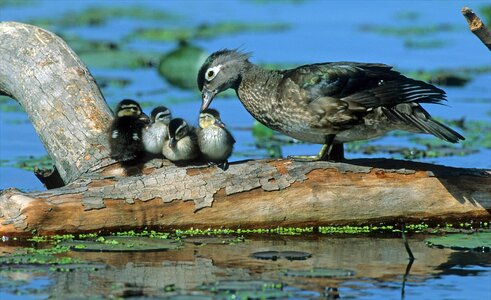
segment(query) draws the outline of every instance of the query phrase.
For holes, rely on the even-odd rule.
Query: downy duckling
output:
[[[143,152],[142,134],[143,128],[147,125],[146,121],[148,118],[142,111],[141,107],[136,101],[129,99],[123,99],[117,106],[115,116],[110,128],[109,137],[111,156],[112,159],[123,162],[132,160],[138,158]]]
[[[152,110],[150,118],[150,125],[143,130],[143,144],[147,152],[154,154],[162,154],[164,142],[168,135],[168,126],[172,118],[170,110],[164,106],[158,106]]]
[[[236,141],[228,130],[226,129],[224,124],[220,118],[219,112],[213,109],[205,109],[200,113],[199,120],[199,126],[197,133],[200,150],[205,160],[206,160],[211,164],[216,164],[225,171],[228,167],[228,159],[232,153],[233,147]]]
[[[165,139],[162,151],[162,153],[165,157],[171,161],[181,161],[190,160],[194,159],[198,157],[200,153],[194,128],[188,125],[186,121],[181,118],[175,118],[170,121],[168,128],[168,137]]]

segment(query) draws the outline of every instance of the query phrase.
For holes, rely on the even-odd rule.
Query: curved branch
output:
[[[0,90],[15,99],[22,105],[51,158],[65,183],[69,183],[83,175],[109,163],[107,143],[103,133],[113,117],[91,74],[78,57],[62,39],[50,32],[31,25],[12,22],[0,22]]]
[[[318,162],[308,163],[293,162],[289,160],[261,160],[232,163],[227,172],[215,167],[199,166],[177,166],[165,160],[155,159],[133,169],[124,168],[110,160],[104,132],[111,122],[111,114],[91,75],[73,52],[60,38],[40,28],[18,23],[0,23],[0,89],[13,96],[26,110],[38,133],[61,174],[66,186],[48,191],[25,193],[13,188],[0,193],[0,235],[29,235],[34,231],[41,234],[115,230],[143,227],[156,228],[250,228],[288,226],[314,226],[338,224],[365,224],[373,222],[448,221],[452,219],[490,220],[491,202],[491,175],[489,171],[476,169],[460,169],[427,164],[392,160],[352,160],[347,163]]]

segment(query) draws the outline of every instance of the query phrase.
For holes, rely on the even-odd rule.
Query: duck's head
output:
[[[172,119],[172,115],[170,111],[167,107],[163,106],[158,106],[152,110],[150,118],[152,123],[162,123],[166,125],[168,125]]]
[[[170,148],[174,148],[179,140],[183,138],[188,135],[189,129],[187,122],[184,119],[180,118],[175,118],[170,121],[168,128],[169,142],[169,146]]]
[[[235,50],[224,49],[213,53],[206,60],[203,64],[198,73],[197,80],[198,87],[201,92],[202,98],[202,104],[201,111],[207,109],[215,96],[219,93],[230,88],[236,89],[240,82],[242,73],[247,63],[251,53],[245,53]]]
[[[117,117],[132,116],[137,117],[141,115],[142,114],[142,110],[140,106],[135,100],[129,99],[125,99],[121,101],[117,105],[116,109],[116,113]]]
[[[219,112],[213,109],[205,109],[200,113],[199,120],[199,126],[202,128],[206,128],[210,126],[217,126],[223,128],[225,127],[224,123],[221,121],[220,117]]]

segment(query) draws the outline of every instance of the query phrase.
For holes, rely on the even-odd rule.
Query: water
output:
[[[79,11],[95,5],[110,6],[135,5],[170,12],[180,18],[173,20],[143,20],[128,18],[116,18],[99,27],[55,27],[59,32],[76,34],[89,39],[118,41],[137,28],[192,26],[223,21],[262,22],[281,22],[291,25],[289,30],[277,32],[248,32],[193,41],[209,52],[224,48],[239,48],[254,52],[252,60],[259,63],[303,64],[325,61],[352,61],[381,62],[393,65],[402,72],[491,65],[490,53],[468,30],[459,8],[466,3],[458,1],[264,1],[47,1],[34,1],[28,5],[0,7],[0,20],[26,22],[35,18],[56,18],[69,11]],[[332,297],[337,294],[342,298],[359,299],[401,298],[403,277],[408,261],[401,240],[384,238],[282,237],[248,237],[246,242],[235,245],[195,245],[187,243],[183,249],[156,253],[112,254],[70,252],[70,256],[105,264],[105,268],[97,271],[77,270],[71,272],[33,271],[0,272],[0,299],[77,298],[139,296],[174,296],[191,292],[219,297],[209,291],[198,290],[199,285],[226,280],[276,280],[284,284],[282,291],[294,299]],[[491,265],[490,254],[458,252],[427,247],[420,237],[413,237],[411,244],[417,258],[410,271],[404,290],[406,299],[483,299],[490,294]],[[155,101],[171,107],[175,116],[181,116],[195,122],[199,104],[198,91],[185,91],[171,86],[159,77],[153,67],[133,70],[99,68],[88,65],[95,78],[114,77],[129,79],[132,83],[123,87],[103,87],[103,94],[111,106],[123,98],[134,98],[143,101]],[[0,111],[0,189],[15,187],[25,190],[38,190],[43,188],[32,172],[13,167],[20,156],[40,156],[46,153],[24,113]],[[448,106],[425,105],[432,115],[448,119],[490,122],[491,73],[476,74],[465,87],[445,87],[449,99]],[[266,150],[256,148],[250,129],[254,121],[236,99],[218,96],[212,105],[222,112],[222,117],[238,141],[232,161],[267,156]],[[367,32],[359,29],[367,25],[384,25],[393,27],[430,26],[445,23],[457,29],[428,36],[411,35],[404,37]],[[453,166],[491,168],[491,150],[478,145],[476,153],[470,155],[419,159],[423,161]],[[289,269],[304,270],[312,268],[338,268],[352,270],[356,275],[345,278],[304,278],[284,276],[280,273]],[[292,250],[310,252],[312,257],[303,261],[267,261],[250,258],[252,253],[264,250]],[[175,48],[176,42],[152,42],[133,39],[125,47],[135,50],[165,52]],[[311,154],[318,152],[319,146],[297,143],[282,147],[282,155]],[[445,41],[444,47],[418,49],[405,47],[407,40],[432,40]],[[372,142],[384,145],[416,145],[407,138],[390,136]],[[348,158],[367,157],[391,157],[386,153],[373,154],[347,153]],[[168,99],[194,97],[196,101],[177,103]],[[472,8],[476,10],[487,2],[472,2]],[[0,246],[2,252],[12,252],[12,246]],[[174,285],[174,291],[166,292],[164,287]],[[409,14],[417,15],[412,18],[402,17]],[[152,108],[144,108],[148,114]]]

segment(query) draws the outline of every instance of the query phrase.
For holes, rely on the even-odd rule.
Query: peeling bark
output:
[[[232,163],[227,171],[203,165],[177,166],[166,160],[155,159],[129,169],[109,159],[105,130],[111,121],[111,114],[90,73],[63,41],[47,31],[25,24],[6,22],[0,24],[0,89],[19,101],[24,106],[66,185],[62,187],[46,191],[25,193],[15,189],[6,190],[0,193],[0,235],[17,235],[88,232],[143,228],[167,229],[186,228],[259,228],[283,226],[314,226],[340,224],[364,224],[378,222],[422,221],[435,222],[457,219],[489,220],[491,207],[491,173],[486,170],[452,168],[428,164],[391,160],[352,160],[341,163],[325,162],[304,163],[287,160],[261,160]]]
[[[110,163],[106,138],[101,138],[112,118],[112,114],[90,72],[73,51],[62,39],[50,32],[35,26],[12,22],[0,22],[0,91],[16,100],[22,105],[62,178],[66,184],[83,175]]]

